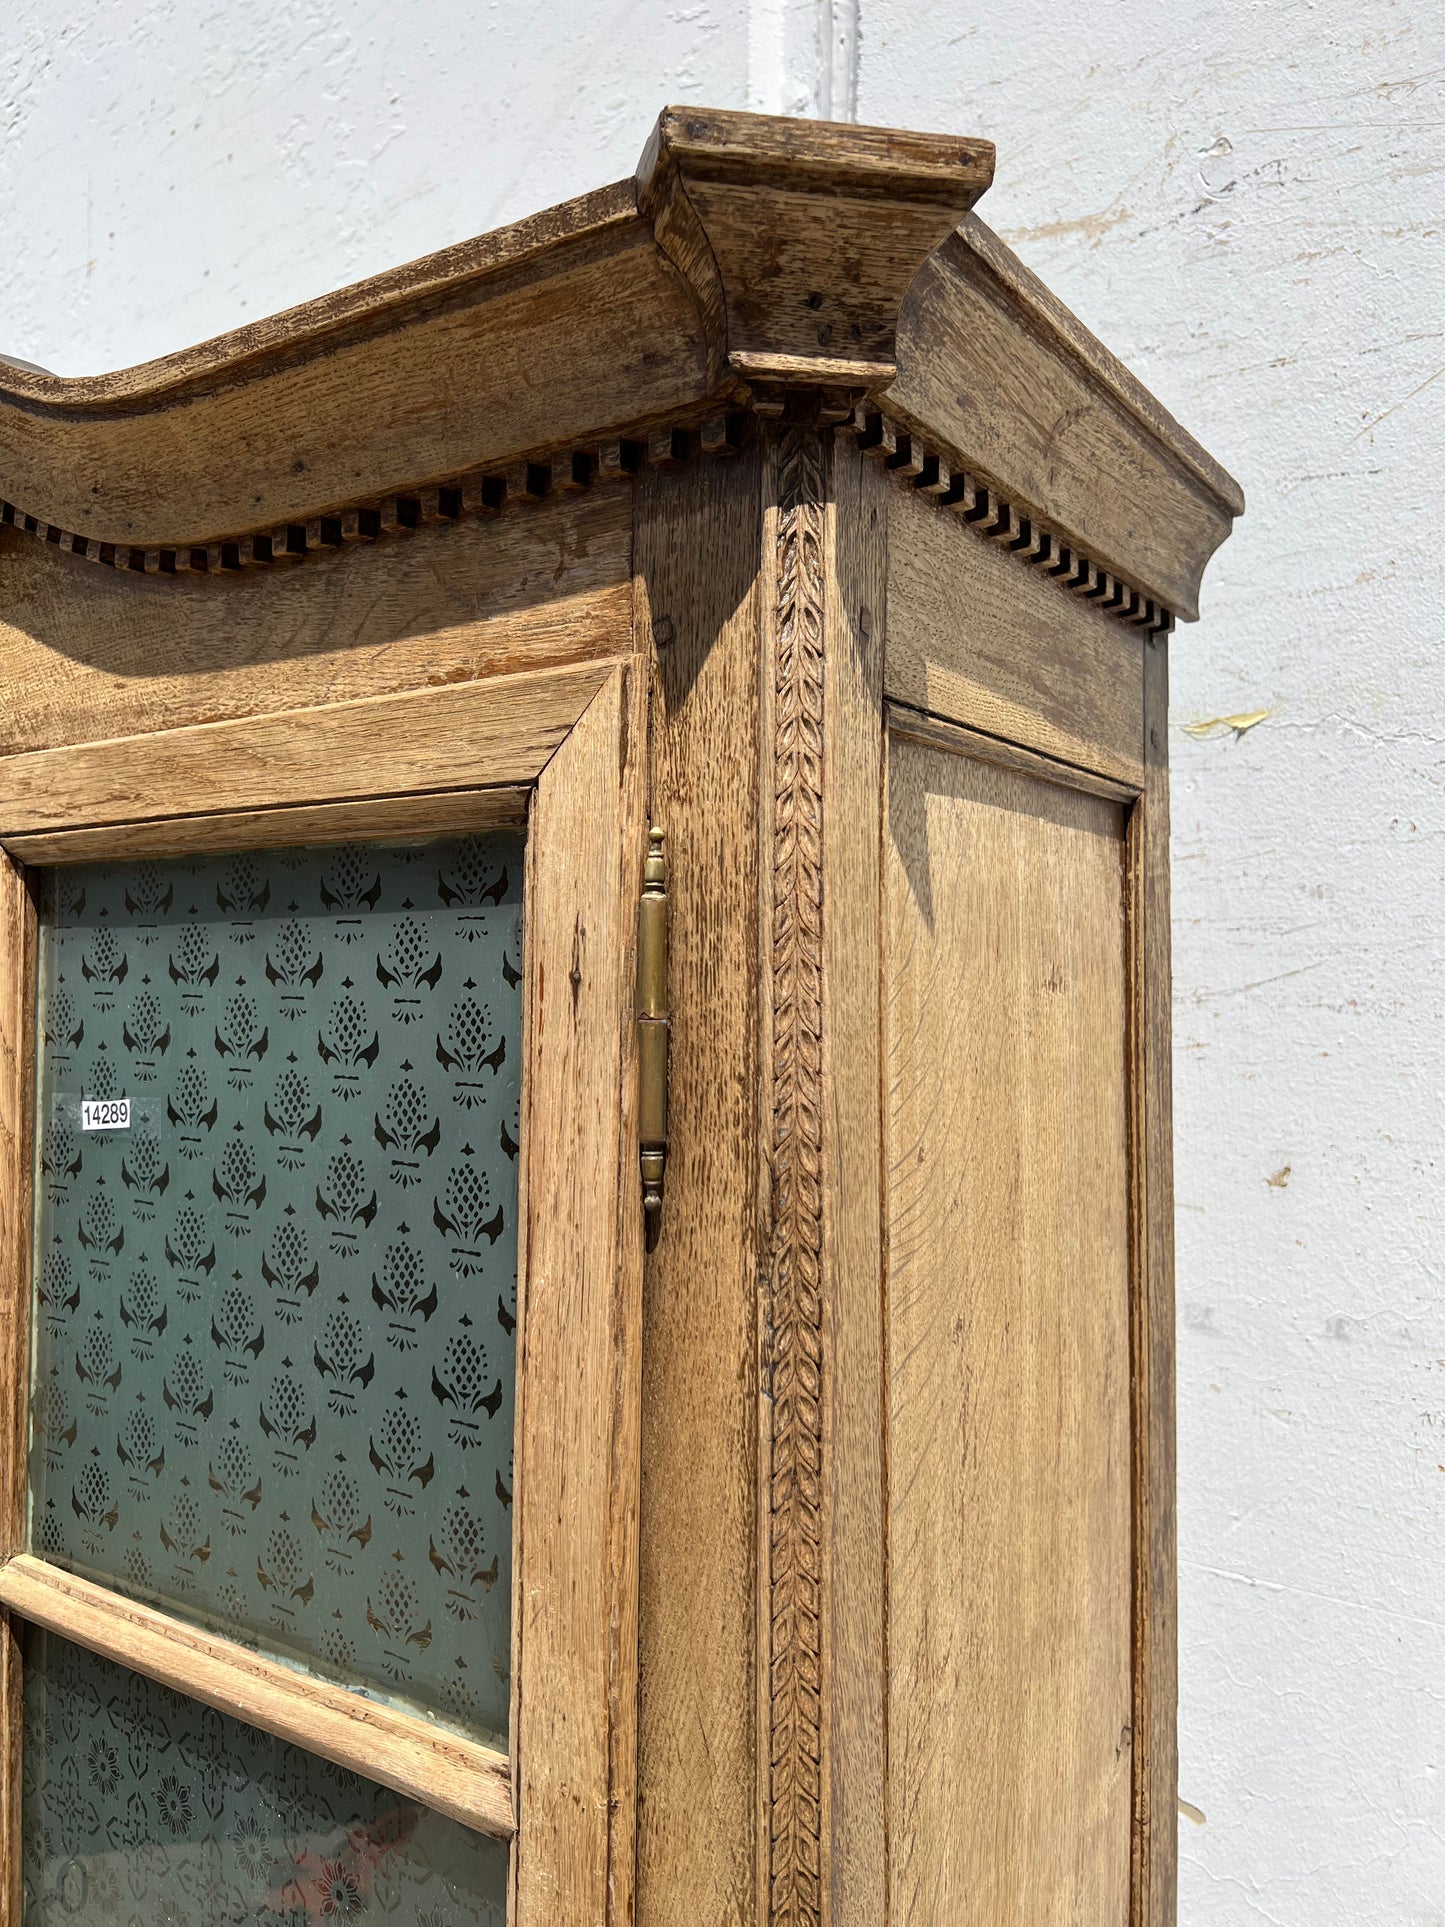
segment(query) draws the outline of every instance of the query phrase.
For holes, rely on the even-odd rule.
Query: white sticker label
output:
[[[131,1126],[131,1101],[127,1096],[103,1100],[81,1099],[81,1131],[129,1130]]]

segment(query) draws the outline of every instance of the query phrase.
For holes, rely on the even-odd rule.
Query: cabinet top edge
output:
[[[1037,329],[1053,338],[1062,352],[1076,360],[1119,401],[1153,440],[1213,496],[1221,509],[1234,518],[1244,515],[1246,503],[1242,486],[1201,444],[1106,345],[1020,259],[1000,236],[975,214],[968,215],[945,245],[951,249],[967,249],[1011,296]]]
[[[157,556],[256,541],[267,557],[290,527],[292,549],[308,547],[298,525],[464,476],[732,409],[776,410],[801,389],[816,393],[835,421],[869,395],[910,414],[907,362],[935,361],[947,386],[956,346],[912,296],[942,270],[984,281],[1011,328],[1034,335],[1059,364],[1071,360],[1122,420],[1146,464],[1167,464],[1196,496],[1215,545],[1244,504],[1239,487],[971,211],[993,178],[993,145],[975,138],[672,106],[662,112],[632,177],[158,360],[103,375],[65,377],[0,357],[0,520],[68,554],[149,571]],[[1166,562],[1149,577],[1187,615],[1200,562],[1192,557],[1178,581]],[[967,446],[967,423],[954,441],[987,474],[987,450]]]

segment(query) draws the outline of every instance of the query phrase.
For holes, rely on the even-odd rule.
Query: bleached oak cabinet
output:
[[[966,139],[669,109],[632,179],[159,363],[93,380],[6,367],[0,380],[0,1127],[4,1310],[4,1918],[201,1923],[385,1916],[403,1926],[722,1927],[1162,1927],[1174,1918],[1175,1686],[1166,707],[1168,636],[1243,502],[1234,483],[969,211],[992,177],[992,148]]]

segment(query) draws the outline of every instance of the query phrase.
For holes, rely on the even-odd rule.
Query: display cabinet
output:
[[[1167,640],[1243,500],[1233,482],[970,212],[994,166],[982,141],[669,109],[631,180],[163,361],[100,379],[0,370],[0,1155],[4,1920],[204,1923],[385,1916],[403,1927],[1165,1924],[1174,1910],[1175,1714],[1167,745]]]

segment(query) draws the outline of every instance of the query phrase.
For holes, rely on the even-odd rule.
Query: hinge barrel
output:
[[[639,911],[637,964],[638,1114],[639,1144],[644,1210],[654,1223],[661,1211],[668,1139],[668,908],[666,861],[663,832],[655,825],[650,832]]]

